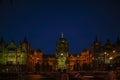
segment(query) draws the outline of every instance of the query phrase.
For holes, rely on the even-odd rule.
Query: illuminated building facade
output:
[[[26,39],[26,37],[23,42],[19,44],[21,45],[17,46],[13,40],[8,44],[6,44],[3,38],[1,38],[0,45],[0,64],[3,65],[17,65],[17,64],[21,65],[25,65],[27,62],[27,58],[28,54],[30,51],[30,46]]]
[[[61,69],[62,70],[67,68],[68,64],[67,61],[68,63],[68,55],[69,49],[69,45],[68,41],[64,38],[63,33],[61,35],[61,39],[60,37],[56,44],[56,55],[55,53],[56,57],[56,69]]]
[[[100,66],[98,67],[100,68],[101,66],[101,68],[106,65],[110,65],[113,66],[114,65],[115,67],[116,63],[118,63],[116,64],[120,63],[120,60],[119,62],[118,58],[115,58],[120,56],[120,40],[118,36],[116,43],[115,41],[115,43],[111,43],[109,39],[106,40],[105,44],[101,45],[101,44],[96,37],[96,39],[95,39],[91,47],[90,53],[91,52],[94,56],[94,61],[93,59],[94,65]]]
[[[55,71],[59,69],[64,70],[62,69],[66,69],[72,71],[87,70],[94,69],[98,69],[97,67],[102,70],[105,63],[106,64],[110,64],[111,62],[111,61],[118,64],[119,63],[120,63],[117,57],[117,60],[115,60],[117,56],[120,56],[120,39],[118,38],[115,44],[111,44],[109,40],[106,40],[106,43],[103,45],[99,42],[97,38],[95,38],[94,42],[92,44],[91,48],[89,49],[84,50],[80,53],[74,54],[70,54],[69,51],[69,44],[68,42],[64,37],[62,33],[61,36],[56,43],[56,50],[55,55],[48,54],[50,55],[42,54],[44,53],[40,50],[34,50],[29,53],[31,54],[28,54],[28,63],[27,63],[29,68],[31,69],[29,70],[36,71],[34,70],[41,71]]]
[[[39,48],[38,50],[34,50],[29,53],[28,54],[28,60],[27,64],[28,70],[33,71],[35,71],[35,68],[36,64],[40,66],[37,66],[40,68],[43,62],[43,54],[41,50]],[[40,71],[40,70],[39,69],[39,71]]]
[[[104,63],[104,58],[103,49],[100,41],[98,41],[97,36],[92,44],[91,49],[91,54],[93,54],[94,58],[93,57],[94,61],[94,64],[92,65],[97,65],[103,63]]]
[[[1,69],[1,65],[12,66],[11,68],[15,68],[20,66],[23,67],[20,65],[25,65],[27,66],[22,66],[24,67],[19,69],[27,68],[28,71],[44,72],[45,71],[55,71],[59,69],[64,70],[62,69],[66,69],[70,71],[88,70],[93,69],[97,69],[101,70],[105,69],[103,67],[107,64],[111,64],[115,66],[119,65],[120,63],[120,39],[118,38],[115,44],[111,44],[110,40],[106,40],[106,43],[103,45],[99,42],[97,38],[96,37],[94,41],[92,44],[90,49],[83,50],[81,53],[73,54],[69,53],[69,45],[68,41],[64,38],[63,33],[62,33],[60,38],[56,41],[56,50],[55,54],[48,54],[50,55],[43,54],[43,53],[40,49],[36,50],[30,50],[30,45],[27,41],[25,37],[24,41],[19,45],[15,45],[17,44],[12,40],[9,44],[6,44],[3,38],[1,38],[0,43],[0,67]],[[4,67],[2,68],[8,69],[9,67],[2,66]],[[25,71],[24,69],[23,71]]]

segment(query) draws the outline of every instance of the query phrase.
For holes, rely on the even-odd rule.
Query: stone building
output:
[[[90,50],[90,54],[91,52],[94,56],[94,60],[93,60],[95,65],[98,65],[100,69],[101,66],[101,68],[105,67],[109,65],[110,66],[116,66],[114,65],[119,64],[118,58],[116,58],[120,56],[120,41],[119,37],[118,37],[115,43],[111,43],[109,39],[108,38],[104,44],[99,43],[101,42],[97,40],[99,39],[96,38],[92,44]]]
[[[27,71],[25,70],[39,72],[52,71],[56,71],[59,69],[64,70],[62,69],[66,69],[70,71],[88,70],[93,69],[104,69],[102,68],[106,66],[105,65],[119,66],[117,65],[120,63],[119,59],[120,55],[120,40],[118,37],[117,40],[113,45],[108,38],[108,40],[106,40],[105,44],[101,44],[101,43],[96,37],[92,44],[90,48],[90,49],[83,50],[81,53],[74,54],[69,52],[69,43],[64,36],[63,33],[62,33],[60,38],[56,41],[56,46],[55,48],[56,50],[54,54],[45,54],[39,49],[30,50],[30,45],[25,37],[23,42],[21,42],[18,46],[12,39],[10,43],[6,44],[4,39],[2,38],[1,37],[0,44],[0,70],[9,71],[18,71],[16,70],[22,71],[20,70]]]
[[[67,69],[68,65],[68,59],[69,49],[69,45],[68,41],[64,38],[63,33],[61,34],[61,38],[59,38],[59,39],[56,43],[56,51],[55,55],[56,61],[56,69],[62,69],[60,70]]]
[[[22,43],[19,44],[21,45],[17,45],[12,39],[11,42],[8,44],[6,44],[4,39],[2,38],[1,37],[0,46],[0,65],[3,66],[7,66],[5,67],[12,66],[17,66],[15,65],[23,66],[24,65],[25,66],[27,62],[27,58],[28,54],[30,51],[30,44],[27,42],[26,37]]]
[[[26,57],[28,57],[27,66],[28,70],[31,71],[35,71],[35,67],[37,63],[37,66],[39,63],[39,68],[41,64],[42,66],[43,58],[43,54],[41,50],[39,48],[38,50],[34,50],[27,54],[29,55]]]

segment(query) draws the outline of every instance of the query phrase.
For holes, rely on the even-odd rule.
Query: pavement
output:
[[[106,80],[107,74],[109,72],[105,71],[78,71],[80,72],[77,71],[75,72],[68,72],[70,77],[70,80],[75,80],[78,78],[75,78],[75,73],[80,73],[81,75],[82,77],[83,75],[84,80]],[[19,78],[18,76],[19,80],[55,80],[54,75],[58,72],[48,72],[34,73],[30,72],[25,74],[20,74]]]

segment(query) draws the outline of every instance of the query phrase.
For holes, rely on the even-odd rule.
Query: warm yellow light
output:
[[[63,53],[60,54],[63,55]]]
[[[110,60],[114,59],[112,58],[114,57],[109,57]]]
[[[114,53],[117,51],[113,50],[113,54]]]
[[[104,52],[104,54],[107,54],[107,52]]]

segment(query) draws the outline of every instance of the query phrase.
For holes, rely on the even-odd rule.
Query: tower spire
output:
[[[95,40],[96,41],[98,41],[98,37],[96,35]]]
[[[3,37],[2,35],[0,42],[3,43],[5,42]]]
[[[116,43],[119,44],[120,44],[120,39],[118,35]]]
[[[64,38],[64,35],[62,31],[61,36],[61,38]]]

